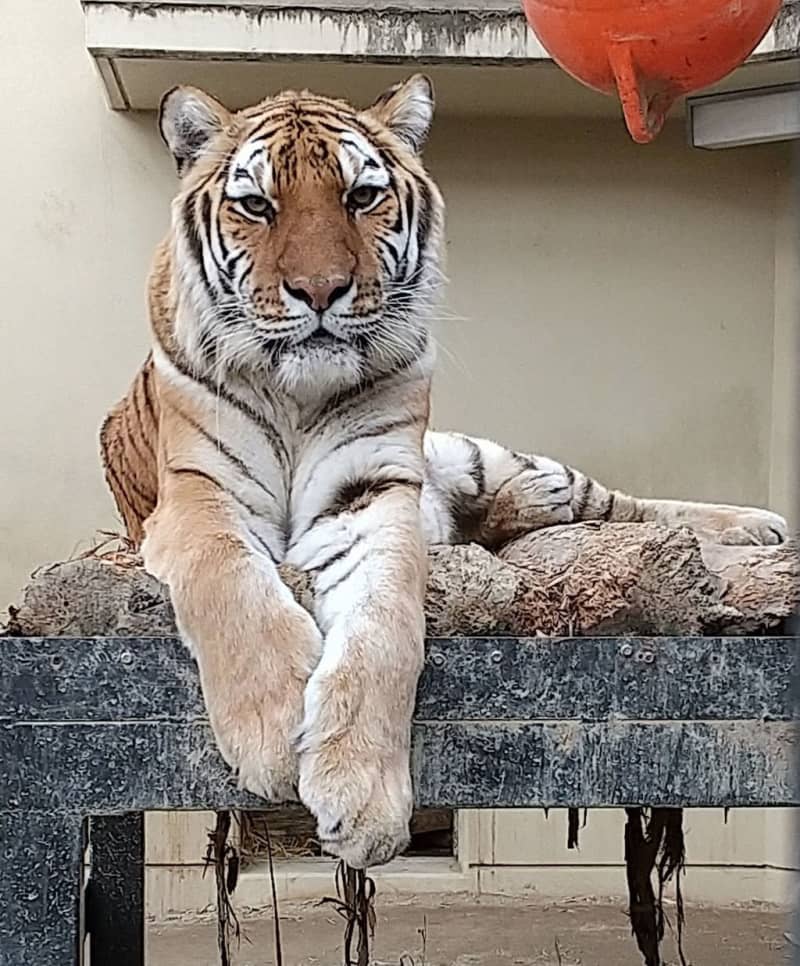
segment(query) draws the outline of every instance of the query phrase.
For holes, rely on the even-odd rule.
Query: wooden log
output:
[[[549,528],[520,538],[494,554],[474,545],[431,548],[426,606],[429,636],[490,635],[529,636],[747,634],[779,632],[798,604],[798,566],[795,546],[751,547],[704,545],[689,530],[669,530],[653,524],[589,524]],[[172,636],[177,632],[167,590],[143,569],[139,558],[132,552],[102,552],[38,569],[24,590],[20,606],[10,608],[6,634],[18,636]],[[304,607],[314,607],[308,576],[284,566],[281,574]]]

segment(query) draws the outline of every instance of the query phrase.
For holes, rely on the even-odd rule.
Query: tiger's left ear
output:
[[[415,74],[403,82],[394,85],[382,94],[366,112],[376,118],[387,127],[416,153],[420,152],[428,136],[434,112],[434,95],[432,83],[425,75]]]
[[[209,94],[190,86],[179,86],[168,91],[161,100],[159,115],[159,126],[162,137],[173,155],[179,176],[183,176],[203,153],[211,140],[230,120],[230,114],[224,106]]]

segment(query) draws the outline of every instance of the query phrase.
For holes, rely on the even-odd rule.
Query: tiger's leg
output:
[[[200,470],[164,471],[157,509],[146,522],[142,553],[147,569],[169,586],[180,634],[196,658],[210,722],[223,757],[238,772],[240,786],[274,801],[295,797],[297,766],[292,736],[303,716],[303,692],[320,652],[320,636],[315,623],[280,580],[273,561],[242,524],[238,504]]]
[[[408,844],[413,797],[409,765],[411,718],[424,649],[424,592],[428,560],[420,526],[419,501],[422,471],[418,441],[416,479],[389,479],[384,472],[361,486],[346,480],[347,506],[318,522],[289,552],[287,561],[314,575],[317,622],[324,635],[323,655],[306,688],[304,720],[300,736],[300,797],[317,818],[319,839],[324,848],[357,868],[387,862]]]
[[[778,515],[763,509],[680,501],[636,498],[608,488],[580,472],[546,457],[518,454],[493,442],[454,434],[429,432],[425,438],[426,476],[422,499],[425,533],[430,543],[455,543],[473,541],[494,548],[521,534],[552,525],[595,520],[618,522],[655,522],[670,527],[689,527],[707,539],[723,543],[768,544],[783,542],[787,537],[786,521]]]

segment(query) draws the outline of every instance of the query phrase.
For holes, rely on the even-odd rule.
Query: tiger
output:
[[[416,73],[364,108],[307,91],[278,93],[237,112],[197,88],[178,86],[162,98],[158,124],[180,177],[169,232],[156,251],[147,287],[152,349],[123,399],[110,411],[99,433],[106,478],[130,539],[140,548],[145,568],[168,586],[180,636],[196,659],[208,716],[219,750],[244,788],[270,801],[299,800],[314,814],[321,848],[357,869],[387,862],[407,846],[413,799],[409,760],[412,711],[423,660],[428,546],[475,542],[493,551],[524,532],[583,521],[648,521],[693,529],[719,542],[771,544],[786,540],[786,522],[769,510],[631,497],[548,457],[521,453],[486,439],[432,430],[429,424],[435,347],[430,321],[443,276],[444,200],[421,158],[435,109],[431,81]],[[313,613],[301,607],[278,574],[284,563],[307,574],[314,591]]]

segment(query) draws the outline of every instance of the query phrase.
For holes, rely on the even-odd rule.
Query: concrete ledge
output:
[[[594,898],[624,900],[626,887],[625,869],[622,864],[601,866],[542,866],[482,867],[477,869],[479,894],[512,897],[528,897],[533,901],[544,901]],[[690,904],[726,907],[764,903],[789,909],[800,881],[799,872],[767,866],[695,865],[688,862],[681,883],[684,900]],[[669,885],[665,893],[668,900],[673,899],[674,886]]]
[[[183,66],[194,63],[214,64],[271,63],[292,61],[416,65],[520,66],[553,63],[527,24],[517,0],[464,0],[456,5],[439,0],[379,0],[375,3],[332,0],[295,3],[207,0],[157,0],[145,3],[138,0],[84,0],[87,48],[97,62],[111,106],[117,109],[152,108],[152,93],[143,96],[141,81],[128,76],[132,63],[140,60],[170,68],[155,72],[161,84],[162,75],[173,81],[181,76]],[[800,46],[800,2],[785,0],[782,12],[751,58],[751,63],[776,62],[797,57]],[[575,83],[565,76],[564,83]]]
[[[215,908],[215,885],[213,875],[205,873],[202,866],[148,866],[146,872],[147,917],[153,921],[160,922],[178,918],[212,916]],[[428,894],[477,894],[477,870],[462,871],[455,859],[397,859],[387,867],[370,872],[381,896],[403,898]],[[275,862],[276,889],[279,902],[299,900],[318,900],[335,894],[335,860],[315,859],[300,859]],[[248,868],[240,875],[236,893],[237,908],[244,911],[271,907],[271,886],[267,867],[265,863]]]

